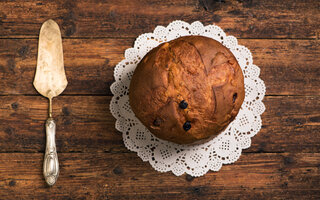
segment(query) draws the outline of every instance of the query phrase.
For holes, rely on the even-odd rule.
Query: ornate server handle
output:
[[[53,119],[51,117],[47,119],[46,124],[46,145],[44,161],[43,168],[43,173],[46,181],[49,186],[51,186],[55,184],[59,175],[59,167],[58,158],[56,150],[55,137],[56,129],[56,125]]]

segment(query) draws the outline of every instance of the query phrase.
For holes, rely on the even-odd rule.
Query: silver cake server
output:
[[[62,93],[65,89],[68,83],[65,74],[63,57],[62,40],[60,30],[58,25],[55,21],[51,20],[44,22],[41,28],[39,38],[38,51],[37,66],[34,80],[33,84],[37,91],[42,95],[49,99],[49,116],[47,120],[45,125],[46,129],[46,145],[43,168],[43,174],[48,185],[51,186],[55,184],[59,175],[59,165],[58,158],[56,150],[55,138],[56,126],[55,122],[52,117],[52,99]]]

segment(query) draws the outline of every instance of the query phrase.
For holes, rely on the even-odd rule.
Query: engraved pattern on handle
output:
[[[43,170],[43,174],[48,185],[51,186],[55,184],[59,175],[59,167],[58,158],[56,150],[55,138],[56,126],[55,122],[52,118],[48,118],[46,122],[46,146],[44,159]]]

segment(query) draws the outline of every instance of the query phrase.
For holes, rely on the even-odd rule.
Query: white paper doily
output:
[[[240,157],[242,150],[251,146],[251,137],[258,133],[262,124],[260,115],[264,112],[265,107],[262,101],[265,94],[265,84],[259,77],[260,69],[253,62],[251,53],[245,46],[238,45],[236,37],[231,36],[227,36],[221,28],[215,25],[210,25],[204,26],[201,22],[197,21],[191,24],[181,21],[174,21],[166,27],[157,26],[153,33],[148,33],[140,35],[136,40],[133,48],[130,48],[125,51],[125,58],[115,67],[114,72],[115,81],[111,86],[111,90],[114,96],[111,101],[110,106],[111,113],[117,119],[115,125],[116,129],[123,133],[123,138],[125,146],[130,150],[136,152],[143,161],[149,161],[153,168],[161,172],[172,171],[175,175],[179,176],[186,173],[192,176],[202,176],[209,170],[218,171],[222,166],[222,164],[229,164],[235,162]],[[186,35],[200,35],[212,38],[218,41],[231,50],[235,56],[244,74],[245,92],[245,98],[241,108],[236,118],[222,133],[212,140],[204,144],[191,146],[181,145],[176,144],[159,139],[152,135],[148,129],[136,118],[130,107],[128,93],[131,78],[136,67],[139,62],[145,55],[149,51],[160,44]]]

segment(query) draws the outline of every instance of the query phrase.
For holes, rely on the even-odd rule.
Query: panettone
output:
[[[243,102],[245,94],[244,87],[244,80],[242,71],[236,59],[229,49],[213,39],[201,36],[185,36],[162,44],[150,51],[141,61],[135,70],[130,84],[129,95],[130,105],[136,116],[156,137],[180,144],[187,144],[203,142],[216,136],[227,127],[230,122],[235,118]]]

